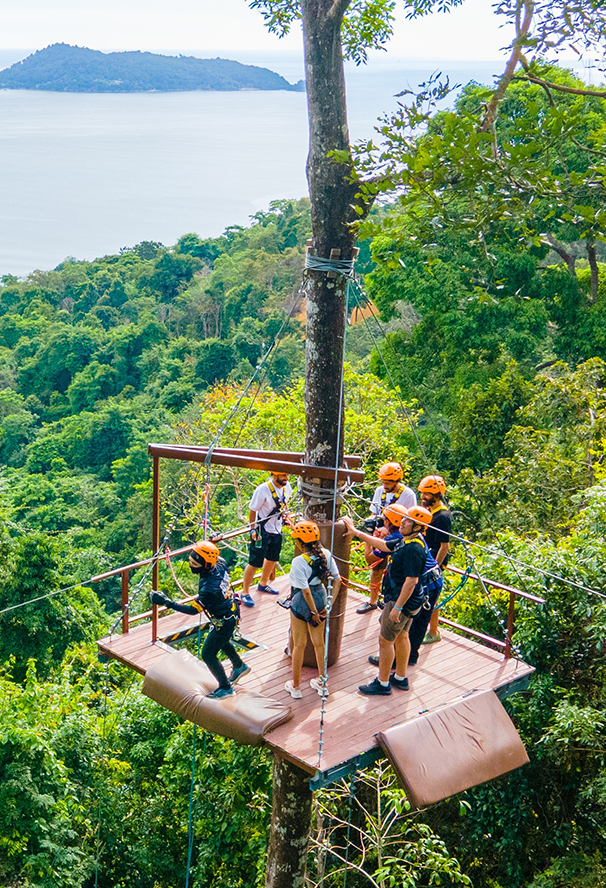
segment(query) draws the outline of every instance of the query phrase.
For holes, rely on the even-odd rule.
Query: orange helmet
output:
[[[426,493],[443,496],[446,490],[446,484],[443,477],[438,475],[428,475],[421,480],[418,486],[418,490],[423,493]]]
[[[293,539],[298,539],[305,543],[311,543],[320,540],[320,533],[318,525],[312,521],[302,520],[295,524],[291,531],[291,535]]]
[[[429,510],[421,506],[414,506],[407,509],[406,512],[407,516],[413,520],[416,524],[420,524],[426,526],[430,526],[432,519],[432,515]]]
[[[219,550],[215,544],[207,540],[203,540],[195,543],[192,547],[192,556],[194,560],[204,564],[211,568],[215,566],[219,557]]]
[[[384,508],[383,513],[384,517],[394,526],[398,527],[403,519],[403,518],[407,517],[408,511],[405,506],[395,503]]]
[[[397,481],[401,480],[403,473],[401,465],[395,462],[387,463],[380,467],[378,472],[378,476],[381,481]]]

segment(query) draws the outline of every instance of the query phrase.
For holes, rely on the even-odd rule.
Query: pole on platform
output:
[[[310,775],[306,772],[274,753],[273,768],[273,786],[272,809],[265,888],[304,888],[306,881],[306,874],[311,815],[312,792],[310,788]]]
[[[160,457],[154,454],[153,459],[153,509],[152,532],[153,537],[152,548],[154,555],[158,554],[160,543]],[[159,580],[159,564],[157,556],[152,564],[152,590],[158,590]],[[157,637],[158,605],[152,605],[152,643],[156,643]]]

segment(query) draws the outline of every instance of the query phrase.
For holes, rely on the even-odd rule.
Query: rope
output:
[[[109,664],[107,661],[105,665],[104,684],[104,699],[102,723],[101,750],[103,766],[105,770],[106,760],[106,732],[107,702],[109,690]],[[98,819],[96,845],[94,888],[98,888],[98,882],[99,866],[101,850],[102,807],[102,795],[99,791],[98,806]]]
[[[313,500],[318,504],[323,504],[328,502],[332,502],[335,496],[343,498],[343,495],[348,492],[350,486],[347,481],[339,487],[335,486],[326,488],[322,488],[307,482],[301,477],[298,483],[298,488],[301,493]]]
[[[560,581],[606,600],[606,595],[588,587],[552,573],[514,558],[506,552],[500,542],[498,534],[492,523],[483,511],[482,506],[478,499],[474,496],[481,513],[486,520],[492,532],[500,546],[500,552],[485,548],[484,550],[507,560],[513,568],[522,586],[523,580],[515,565],[521,565],[549,577]],[[391,373],[372,331],[368,329],[378,354],[384,366],[390,382],[411,426],[415,438],[427,465],[433,474],[435,470],[416,432],[415,426],[395,384]],[[371,303],[364,292],[356,281],[359,292],[365,297],[365,304],[371,306],[371,314],[377,325],[385,341],[390,344]],[[478,544],[450,533],[450,536],[465,543],[481,548]],[[430,411],[426,411],[437,432],[441,431],[431,415]],[[412,385],[412,381],[408,375],[405,367],[402,363],[403,369]],[[364,316],[364,321],[367,326],[367,320]]]
[[[346,888],[347,884],[347,878],[349,858],[350,839],[351,831],[351,823],[353,808],[353,803],[355,796],[355,784],[357,776],[357,770],[352,773],[349,792],[349,806],[346,837],[345,854],[345,863],[343,881],[343,888]]]
[[[442,608],[452,600],[464,586],[466,584],[473,569],[472,563],[469,563],[467,566],[463,575],[452,592],[447,597],[436,602],[433,610],[438,610]]]
[[[185,888],[189,888],[189,882],[193,849],[194,834],[193,823],[194,796],[196,753],[197,727],[194,722],[193,729],[193,735],[192,758],[190,788],[188,819],[188,848],[185,883]],[[197,647],[197,652],[196,656],[199,658],[201,643],[201,632],[202,626],[201,621],[202,615],[200,612],[199,621]]]
[[[310,271],[325,272],[333,273],[354,280],[354,271],[355,259],[344,260],[342,259],[331,259],[319,257],[311,254],[308,249],[305,256],[305,269]]]
[[[208,449],[204,464],[208,468],[211,464],[213,453],[219,442],[221,436],[230,422],[237,413],[244,398],[257,376],[264,366],[278,343],[283,331],[293,315],[296,305],[295,301],[293,304],[276,335],[272,344],[266,352],[257,366],[253,374],[243,390],[236,404],[220,427]]]
[[[132,605],[137,599],[140,594],[149,574],[153,569],[167,543],[170,536],[180,518],[180,514],[174,516],[166,531],[163,539],[159,546],[158,550],[153,554],[150,562],[147,566],[139,582],[130,596],[122,611],[112,625],[109,634],[110,639],[119,624],[125,615],[129,613]]]

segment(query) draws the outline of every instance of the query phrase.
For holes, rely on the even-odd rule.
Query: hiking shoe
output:
[[[315,678],[310,680],[310,687],[316,691],[322,697],[327,697],[329,694],[328,688],[323,686],[321,678]]]
[[[406,691],[410,689],[409,685],[408,678],[406,677],[400,680],[395,678],[395,674],[390,676],[390,685],[395,688]]]
[[[302,699],[302,692],[299,688],[295,688],[292,681],[290,680],[285,683],[284,688],[291,696],[292,698],[297,699]]]
[[[245,605],[247,607],[252,607],[256,606],[250,594],[246,594],[241,596],[241,603]]]
[[[438,642],[441,640],[441,636],[439,632],[434,635],[428,632],[425,636],[422,642],[424,645]]]
[[[269,585],[263,585],[257,584],[257,591],[273,595],[279,595],[280,591],[274,588]]]
[[[379,663],[379,655],[370,655],[368,657],[368,661],[372,666],[378,667]],[[393,672],[396,666],[396,662],[394,658],[390,671]]]
[[[246,664],[247,663],[242,663],[242,665],[238,667],[233,668],[228,678],[230,684],[234,684],[238,682],[240,678],[247,674],[251,672],[251,667]]]
[[[229,688],[219,687],[214,691],[206,695],[209,699],[222,699],[226,697],[230,696],[234,694],[233,688],[230,686]]]
[[[357,614],[364,614],[368,613],[377,609],[378,605],[370,602],[366,602],[355,610]]]
[[[378,678],[375,678],[370,684],[359,686],[358,690],[361,694],[369,696],[386,696],[392,694],[391,685],[387,687],[382,685]]]

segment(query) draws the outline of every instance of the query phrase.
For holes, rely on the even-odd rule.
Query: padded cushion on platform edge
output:
[[[271,698],[236,687],[234,695],[220,700],[209,699],[205,696],[216,687],[216,682],[205,665],[187,651],[180,651],[162,658],[147,670],[142,689],[144,694],[183,718],[207,730],[246,745],[260,745],[266,732],[293,717],[291,708]]]
[[[491,691],[484,691],[459,700],[448,706],[396,726],[375,736],[386,753],[411,804],[418,808],[437,802],[513,770],[529,761],[525,748],[512,722],[495,693]]]

